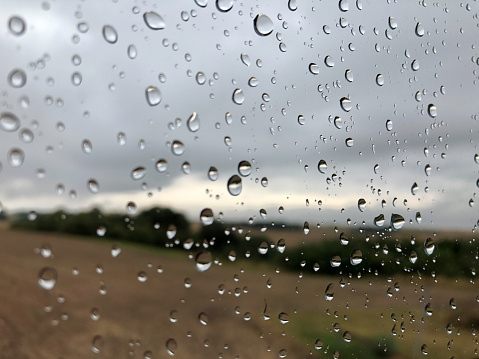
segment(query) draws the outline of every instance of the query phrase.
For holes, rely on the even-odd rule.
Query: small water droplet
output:
[[[297,9],[298,5],[297,4],[297,0],[289,0],[288,3],[288,8],[292,11],[298,10]]]
[[[350,332],[349,331],[345,331],[343,335],[343,340],[348,343],[350,343],[352,339],[352,336]]]
[[[196,82],[200,85],[204,85],[206,82],[206,77],[204,73],[202,72],[198,72],[196,75]]]
[[[184,174],[190,174],[191,172],[191,166],[189,162],[187,161],[186,161],[182,164],[181,169]]]
[[[360,264],[362,261],[362,251],[358,249],[357,249],[353,251],[350,258],[350,263],[355,266],[356,265]]]
[[[107,230],[105,226],[99,226],[96,231],[96,234],[101,237],[103,237],[106,233]]]
[[[143,283],[147,281],[147,276],[146,272],[142,271],[141,271],[137,274],[137,278],[139,282]]]
[[[321,159],[318,163],[318,168],[319,172],[325,174],[327,169],[327,164],[325,160]]]
[[[454,298],[451,298],[449,302],[449,304],[451,308],[451,309],[456,310],[457,308],[456,303]]]
[[[142,167],[137,167],[131,171],[131,178],[134,180],[139,180],[145,177],[147,172],[146,168]]]
[[[366,200],[362,198],[361,197],[358,201],[358,209],[362,212],[364,212],[366,208]]]
[[[127,212],[131,214],[132,214],[136,213],[137,209],[137,206],[135,202],[130,201],[130,202],[127,203],[126,208]]]
[[[399,230],[405,224],[405,220],[404,217],[398,214],[392,214],[391,217],[391,225],[394,231],[395,230]]]
[[[137,56],[137,50],[136,46],[132,44],[133,45],[129,45],[127,49],[127,54],[130,59],[135,59]]]
[[[267,242],[263,241],[258,245],[257,249],[259,254],[265,255],[268,251],[269,247]]]
[[[57,280],[57,272],[54,268],[46,267],[42,269],[41,269],[38,276],[38,282],[41,287],[46,290],[51,290],[55,287]]]
[[[232,175],[234,176],[231,176],[227,183],[227,189],[229,193],[233,196],[236,196],[240,194],[242,190],[242,182],[241,177],[237,175]]]
[[[12,148],[8,153],[7,157],[8,161],[12,167],[18,167],[22,165],[24,161],[25,157],[23,150],[22,150],[18,148]]]
[[[243,177],[246,177],[250,175],[251,173],[251,166],[250,162],[246,161],[241,161],[238,165],[238,170],[239,174]]]
[[[340,266],[341,264],[341,257],[339,255],[335,255],[331,257],[330,262],[331,267],[335,268]]]
[[[9,19],[8,23],[8,27],[10,32],[15,36],[22,36],[26,31],[26,24],[24,20],[21,17],[17,16],[13,16]]]
[[[319,66],[315,63],[310,63],[309,65],[309,69],[310,73],[314,75],[318,75],[319,73]]]
[[[81,147],[84,153],[89,154],[92,152],[92,145],[90,141],[86,139],[82,141]]]
[[[87,183],[87,187],[90,192],[94,194],[98,193],[100,189],[99,185],[97,181],[93,179],[90,179]]]
[[[428,348],[426,344],[423,344],[421,347],[421,351],[423,355],[428,355]]]
[[[348,68],[345,72],[345,77],[348,82],[352,82],[354,81],[354,77],[353,72],[349,69]]]
[[[242,105],[244,102],[245,98],[244,94],[242,90],[238,88],[234,90],[232,98],[234,103],[238,105]]]
[[[261,180],[261,183],[262,187],[267,187],[269,182],[268,183],[268,179],[267,177],[263,177]]]
[[[411,66],[412,70],[414,71],[418,71],[420,67],[419,65],[419,61],[416,59],[412,61]]]
[[[159,159],[156,164],[156,168],[158,172],[162,173],[166,172],[168,168],[168,164],[167,160],[163,159]]]
[[[96,354],[100,353],[104,346],[104,340],[102,336],[99,335],[95,335],[92,341],[91,348],[92,352]]]
[[[166,234],[168,239],[170,240],[174,238],[176,236],[177,230],[176,226],[172,224],[170,224],[167,228]]]
[[[184,145],[181,141],[177,140],[174,140],[171,146],[172,153],[177,156],[179,156],[183,154],[185,150],[185,146]]]
[[[167,26],[166,25],[162,17],[157,13],[153,11],[149,11],[144,13],[143,18],[145,23],[150,29],[155,30],[159,30],[163,29]]]
[[[251,65],[251,61],[249,57],[246,53],[242,53],[240,57],[242,62],[247,66],[250,66]]]
[[[199,130],[200,128],[200,120],[198,114],[195,112],[193,112],[191,116],[189,118],[187,122],[187,126],[188,128],[191,132],[195,132]]]
[[[335,64],[334,61],[330,55],[328,55],[326,56],[324,61],[326,66],[329,67],[334,67]]]
[[[278,318],[281,324],[285,324],[289,323],[289,315],[287,313],[283,312],[281,312],[280,314],[279,312]]]
[[[419,189],[419,188],[416,182],[414,182],[411,188],[411,191],[412,195],[416,195]]]
[[[17,116],[12,113],[8,112],[2,112],[0,116],[0,128],[5,131],[8,132],[13,132],[17,130],[20,126],[20,121]]]
[[[429,104],[428,107],[428,113],[430,117],[435,118],[437,115],[437,109],[435,105],[433,104]]]
[[[274,25],[272,21],[267,15],[263,14],[259,14],[255,17],[254,22],[254,29],[257,34],[261,36],[266,36],[272,33],[274,29]]]
[[[428,256],[432,255],[435,249],[435,245],[433,240],[431,239],[433,238],[427,238],[424,244],[424,248],[425,252]]]
[[[398,26],[397,21],[394,17],[390,16],[388,21],[389,25],[392,30],[395,30],[397,27]]]
[[[145,93],[147,101],[150,106],[156,106],[161,103],[162,99],[161,93],[159,89],[154,86],[150,86],[146,88]]]
[[[212,261],[212,256],[210,252],[208,251],[200,251],[195,257],[195,264],[196,268],[199,272],[203,272],[207,270],[211,267]]]
[[[383,226],[385,221],[385,218],[383,214],[382,214],[378,215],[378,216],[374,218],[374,224],[379,227]]]
[[[114,258],[118,257],[121,253],[122,249],[120,245],[118,244],[114,244],[111,248],[111,256]]]
[[[126,139],[127,139],[125,134],[123,132],[119,132],[117,135],[117,141],[120,146],[122,146],[126,144]]]
[[[317,339],[315,342],[315,349],[317,350],[321,350],[323,346],[323,341],[321,339]]]
[[[285,244],[285,240],[283,239],[279,239],[277,243],[277,249],[279,253],[284,253],[286,245]]]
[[[13,69],[8,75],[8,82],[10,86],[15,88],[19,88],[23,87],[26,83],[27,79],[26,73],[23,70],[19,69]]]
[[[348,112],[352,109],[352,105],[351,101],[348,97],[344,97],[340,99],[340,105],[342,109],[346,112]]]
[[[339,9],[343,12],[347,12],[349,9],[349,0],[340,0],[338,6],[339,4]]]
[[[347,147],[352,147],[354,143],[353,139],[349,137],[349,139],[348,137],[345,141],[345,143]]]
[[[109,43],[112,44],[116,43],[118,39],[118,35],[116,30],[115,29],[115,28],[110,25],[105,25],[102,31],[104,39]]]
[[[309,234],[310,229],[309,226],[309,222],[305,221],[303,225],[303,232],[305,235]]]
[[[378,74],[376,77],[376,84],[379,86],[383,86],[385,81],[384,82],[384,78],[382,74]]]
[[[205,226],[213,224],[214,220],[214,216],[213,212],[210,208],[206,208],[202,210],[200,214],[200,219],[201,223]]]
[[[421,37],[425,34],[425,30],[423,26],[420,22],[418,22],[415,29],[415,32],[417,36]]]
[[[233,7],[234,1],[232,0],[216,0],[216,6],[219,11],[224,12],[228,12]]]
[[[218,171],[215,166],[214,168],[213,166],[209,168],[208,173],[208,177],[211,181],[215,181],[217,180],[219,176],[218,175]]]
[[[177,343],[175,339],[173,338],[169,338],[166,342],[166,351],[170,356],[174,356],[177,349]]]

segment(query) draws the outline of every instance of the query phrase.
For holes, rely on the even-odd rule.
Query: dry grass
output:
[[[395,358],[420,357],[421,344],[428,344],[429,356],[437,358],[473,358],[476,345],[470,329],[479,323],[478,287],[466,281],[440,280],[436,284],[431,278],[397,277],[390,282],[385,278],[342,279],[346,286],[341,289],[339,277],[314,276],[295,273],[276,272],[274,268],[247,261],[214,265],[206,272],[198,272],[187,252],[160,250],[124,244],[122,253],[115,259],[110,254],[111,242],[63,235],[0,230],[0,301],[0,358],[143,358],[146,351],[151,350],[153,358],[167,358],[166,343],[171,337],[177,341],[176,358],[277,358],[280,350],[287,349],[288,358],[331,357],[334,350],[339,350],[341,357],[371,358],[374,348],[387,346],[387,354]],[[38,271],[47,266],[58,270],[58,283],[52,291],[43,290],[37,283]],[[44,258],[34,250],[47,243],[53,248],[54,258]],[[94,354],[91,348],[94,335],[101,335],[104,343],[99,354]],[[323,291],[331,281],[335,284],[333,301],[326,302]],[[388,286],[393,286],[397,281],[401,288],[390,297],[386,295]],[[314,350],[314,341],[320,337],[326,346],[320,351]],[[289,323],[281,324],[277,318],[280,312],[289,314]],[[100,319],[94,322],[89,315],[93,307],[99,309]],[[141,283],[136,279],[139,271],[146,271],[148,281]],[[350,331],[353,339],[349,344],[341,340],[344,331]],[[424,307],[430,301],[434,312],[431,317],[425,315]],[[204,326],[198,319],[199,313],[206,313],[209,322]],[[451,309],[448,304],[451,297],[456,298],[457,310]],[[449,321],[454,327],[453,334],[447,335],[445,328]],[[177,310],[177,322],[170,322],[170,313]],[[101,284],[106,286],[106,295],[99,294]],[[224,285],[225,294],[218,294],[219,285]],[[398,335],[393,337],[391,330],[395,323]],[[264,321],[265,303],[270,320]],[[339,333],[332,330],[335,323],[340,325]],[[188,278],[192,288],[186,288],[184,282]],[[72,272],[74,266],[80,271],[76,277]],[[104,269],[102,275],[96,272],[99,265]],[[452,339],[451,352],[445,347]],[[404,334],[399,328],[404,321]],[[329,345],[328,355],[323,350]],[[164,271],[158,274],[158,265]],[[266,287],[270,278],[271,288]]]

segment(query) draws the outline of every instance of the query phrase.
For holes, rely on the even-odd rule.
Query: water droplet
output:
[[[145,12],[143,16],[144,21],[149,28],[153,30],[159,30],[163,29],[167,26],[166,25],[162,17],[157,13],[153,11],[148,11],[150,12]]]
[[[267,187],[268,185],[268,179],[267,177],[263,177],[261,180],[261,184],[263,187]]]
[[[7,157],[8,161],[12,167],[18,167],[22,165],[24,161],[25,156],[23,151],[21,149],[17,148],[12,148],[8,153]]]
[[[126,143],[126,136],[123,132],[119,132],[117,135],[117,141],[120,146],[125,145]]]
[[[242,182],[241,177],[237,175],[232,175],[234,176],[231,176],[227,183],[227,187],[228,191],[232,196],[236,196],[240,194],[242,190]]]
[[[358,209],[362,212],[364,212],[366,208],[366,200],[362,198],[361,197],[358,201]]]
[[[230,250],[232,251],[229,251],[228,255],[228,259],[233,262],[234,261],[236,260],[236,252],[234,250]]]
[[[92,152],[92,145],[90,141],[85,139],[85,140],[82,141],[81,147],[84,153],[89,154]]]
[[[283,312],[281,312],[280,314],[279,312],[278,318],[281,324],[285,324],[289,323],[289,315],[287,313]]]
[[[191,171],[191,166],[189,162],[187,161],[186,161],[182,164],[181,169],[184,174],[189,174]]]
[[[196,75],[196,82],[200,85],[204,85],[206,82],[206,77],[204,73],[202,72],[198,72]]]
[[[206,313],[202,312],[198,315],[198,318],[199,322],[203,325],[207,325],[208,323],[208,318]]]
[[[321,159],[318,163],[318,168],[319,172],[325,174],[327,169],[327,164],[325,160]]]
[[[129,45],[127,50],[127,54],[130,59],[135,59],[137,56],[137,49],[134,44],[130,45]]]
[[[417,61],[416,59],[412,61],[411,66],[411,67],[413,71],[418,71],[420,67],[419,64],[418,59]]]
[[[170,240],[174,238],[176,236],[177,230],[176,226],[172,224],[170,224],[167,228],[166,234],[168,239]]]
[[[37,216],[37,212],[33,211],[29,211],[27,217],[29,221],[34,221],[36,220],[38,215]]]
[[[378,74],[376,77],[376,82],[378,86],[383,86],[385,81],[384,82],[384,78],[382,74]]]
[[[249,57],[246,53],[242,53],[240,57],[242,62],[247,66],[250,66],[251,65],[251,61]]]
[[[351,70],[349,69],[348,68],[345,72],[345,77],[348,82],[353,82],[354,80],[354,76]]]
[[[319,66],[315,63],[310,63],[309,65],[309,69],[310,73],[314,75],[318,75],[319,73]]]
[[[432,306],[431,303],[427,303],[425,307],[425,312],[427,316],[432,316],[433,314]]]
[[[15,36],[22,36],[26,31],[26,26],[25,22],[21,17],[17,16],[13,16],[9,19],[8,23],[8,27],[10,32]]]
[[[200,214],[200,219],[201,223],[205,226],[213,224],[214,220],[214,216],[213,212],[210,208],[206,208],[202,210]]]
[[[177,349],[177,343],[175,339],[173,338],[169,338],[166,342],[166,351],[170,356],[174,356]]]
[[[52,248],[49,244],[45,244],[41,247],[40,252],[43,258],[51,258],[53,254]]]
[[[195,257],[195,264],[196,268],[199,272],[203,272],[207,270],[211,267],[212,261],[212,256],[210,252],[208,251],[200,251]]]
[[[388,21],[389,25],[392,30],[395,30],[397,27],[398,26],[397,21],[394,17],[390,16]]]
[[[46,290],[51,290],[55,287],[57,280],[57,272],[54,268],[46,267],[40,270],[38,277],[38,282],[41,287]]]
[[[298,10],[297,9],[298,5],[297,4],[297,0],[289,0],[288,3],[288,8],[292,11]]]
[[[416,195],[419,189],[419,188],[416,182],[414,182],[411,188],[411,191],[412,195]]]
[[[279,352],[279,358],[285,358],[287,355],[287,350],[285,349],[281,349]]]
[[[13,132],[17,130],[20,126],[20,121],[17,116],[12,113],[8,112],[2,112],[0,116],[0,128],[5,131],[8,132]]]
[[[418,22],[415,29],[415,32],[417,36],[421,37],[425,34],[425,30],[423,26],[420,22]]]
[[[358,249],[357,249],[353,251],[350,258],[350,263],[355,266],[356,265],[360,264],[362,261],[362,251]]]
[[[415,251],[411,251],[409,258],[409,261],[413,264],[415,264],[417,260],[418,256],[417,258],[417,253]]]
[[[115,29],[115,28],[110,25],[106,25],[103,27],[103,31],[102,31],[104,39],[109,43],[112,44],[116,43],[118,39],[118,35]]]
[[[319,339],[318,338],[315,342],[315,349],[317,350],[321,350],[323,346],[323,341]]]
[[[339,3],[339,9],[343,12],[347,12],[349,9],[349,0],[340,0]]]
[[[425,167],[425,173],[428,177],[430,174],[432,169],[430,165],[428,163]]]
[[[340,243],[343,245],[347,245],[349,244],[349,240],[346,236],[344,232],[343,231],[340,235]]]
[[[424,248],[425,252],[428,256],[432,255],[435,249],[435,245],[433,240],[431,239],[433,238],[427,238],[424,244]]]
[[[451,309],[456,310],[457,308],[456,303],[454,298],[451,298],[449,302],[449,304],[451,308]]]
[[[71,81],[74,86],[78,86],[80,85],[82,81],[82,77],[81,73],[77,72],[74,72],[71,77]]]
[[[195,132],[199,130],[200,128],[200,121],[199,117],[196,112],[193,112],[191,116],[189,118],[187,122],[187,126],[188,128],[191,132]]]
[[[147,281],[147,276],[146,272],[142,271],[140,271],[137,275],[137,277],[138,281],[143,283]]]
[[[384,215],[382,214],[378,215],[378,216],[374,218],[374,224],[379,227],[384,225],[385,219]]]
[[[340,105],[342,109],[346,112],[349,112],[352,108],[352,104],[349,98],[345,97],[344,97],[340,99]]]
[[[139,180],[145,177],[145,176],[147,172],[146,168],[142,167],[137,167],[131,171],[131,178],[134,180]]]
[[[234,1],[232,0],[216,0],[216,5],[218,10],[222,12],[228,12],[233,7]]]
[[[343,337],[344,341],[348,343],[351,342],[352,338],[351,333],[349,331],[345,331],[343,335]]]
[[[309,226],[309,222],[305,221],[303,225],[303,232],[306,236],[308,234],[310,230]]]
[[[127,203],[126,208],[127,212],[131,214],[132,214],[136,213],[137,209],[137,206],[135,202],[130,201],[130,202]]]
[[[145,92],[147,101],[150,106],[155,106],[161,103],[162,99],[161,93],[159,89],[154,86],[150,86],[146,88]]]
[[[339,255],[335,255],[331,257],[330,262],[331,267],[336,268],[334,267],[339,267],[341,264],[341,257]]]
[[[349,139],[348,137],[345,141],[345,143],[347,147],[352,147],[354,143],[353,139],[349,137]]]
[[[107,230],[105,226],[99,226],[96,231],[96,234],[101,237],[105,235]]]
[[[435,118],[437,115],[437,109],[435,105],[433,104],[429,104],[428,107],[428,113],[430,117]]]
[[[334,297],[334,291],[333,293],[334,285],[335,284],[331,283],[327,285],[325,292],[325,300],[328,301],[332,301]]]
[[[90,192],[94,194],[98,193],[100,189],[99,185],[97,181],[93,179],[90,179],[87,184],[87,187]]]
[[[162,173],[166,172],[168,168],[168,164],[167,160],[163,159],[159,159],[156,164],[156,168],[158,172]]]
[[[93,352],[96,354],[100,353],[104,346],[104,339],[99,335],[94,336],[94,337],[92,341],[91,348],[92,352]]]
[[[208,173],[208,178],[212,181],[216,181],[218,178],[218,171],[215,166],[214,168],[213,166],[209,168]]]
[[[259,14],[255,17],[254,22],[254,29],[257,34],[261,36],[266,36],[272,33],[274,29],[274,25],[272,21],[267,15],[263,14]]]
[[[177,156],[179,156],[183,154],[185,150],[185,146],[184,145],[181,141],[177,140],[174,140],[171,146],[172,153]]]
[[[258,245],[257,249],[259,254],[265,255],[268,251],[269,247],[267,242],[263,241]]]
[[[277,243],[277,249],[279,253],[284,253],[286,245],[285,244],[285,240],[283,239],[279,239]]]
[[[251,173],[251,164],[247,161],[241,161],[238,165],[238,170],[239,174],[243,177],[246,177],[250,175]]]
[[[198,6],[202,7],[206,7],[208,3],[208,0],[195,0],[195,2]]]
[[[26,73],[23,70],[19,69],[13,69],[8,75],[8,81],[9,85],[15,88],[19,88],[23,87],[26,83],[27,79]]]
[[[238,88],[234,90],[232,98],[234,103],[238,105],[242,105],[243,104],[245,99],[244,94],[242,90]]]
[[[329,55],[326,56],[324,61],[326,66],[329,67],[334,67],[335,64],[331,56]]]
[[[120,245],[118,244],[114,244],[111,248],[111,256],[114,258],[118,257],[121,253],[122,249]]]
[[[428,355],[428,348],[426,344],[423,344],[421,347],[421,351],[423,355]]]
[[[405,224],[405,220],[404,217],[398,214],[392,214],[391,217],[391,225],[394,231],[395,230],[399,230]]]

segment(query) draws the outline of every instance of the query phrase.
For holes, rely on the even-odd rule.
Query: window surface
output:
[[[201,0],[175,1],[23,1],[5,1],[0,4],[1,41],[0,180],[0,297],[0,358],[308,358],[478,358],[479,293],[475,281],[479,252],[475,237],[479,222],[476,200],[479,184],[479,97],[478,1],[268,1]]]

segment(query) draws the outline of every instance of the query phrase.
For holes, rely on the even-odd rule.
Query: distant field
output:
[[[476,358],[479,309],[477,285],[465,279],[457,280],[437,278],[413,276],[349,278],[334,277],[278,271],[274,267],[245,260],[212,265],[208,271],[198,272],[189,253],[123,243],[121,255],[113,259],[110,250],[115,242],[57,234],[0,229],[0,358],[168,358],[167,345],[176,358],[278,358],[281,354],[291,358],[331,358],[336,350],[341,358],[422,358],[421,347],[426,344],[429,358]],[[40,288],[37,276],[43,267],[55,268],[58,274],[57,285],[50,291]],[[37,251],[45,244],[51,247],[54,258],[45,258]],[[325,301],[325,289],[332,282],[332,301]],[[145,271],[146,281],[141,283],[137,278],[140,271]],[[280,230],[268,230],[268,235],[281,236]],[[317,338],[323,342],[321,350],[314,349]],[[349,344],[342,338],[346,331],[351,333]],[[425,307],[430,302],[431,316],[426,315]],[[92,311],[100,317],[97,321],[91,318]],[[449,304],[452,297],[456,306],[453,310]],[[449,323],[451,334],[445,331]]]

